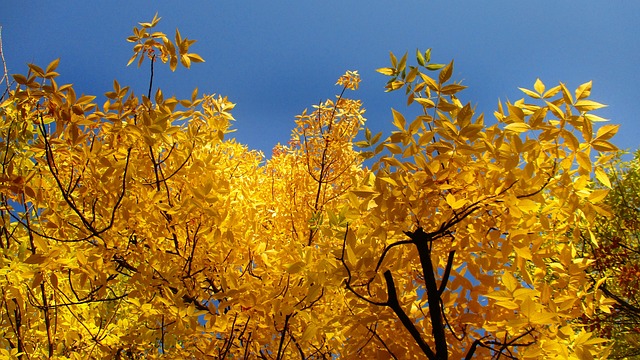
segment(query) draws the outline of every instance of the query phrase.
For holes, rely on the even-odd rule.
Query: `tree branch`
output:
[[[409,332],[418,345],[430,360],[445,359],[438,354],[434,353],[427,343],[425,342],[417,328],[401,307],[398,298],[393,278],[390,270],[386,270],[384,276],[387,287],[388,299],[386,305],[390,307],[394,312],[403,325]],[[436,349],[438,349],[438,345],[436,342]],[[445,348],[445,355],[446,353],[446,346]]]

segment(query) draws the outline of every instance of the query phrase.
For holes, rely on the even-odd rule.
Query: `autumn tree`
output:
[[[618,129],[611,124],[592,129],[602,119],[590,113],[603,105],[589,99],[591,82],[571,92],[562,84],[549,89],[538,79],[532,90],[522,89],[529,99],[500,104],[491,124],[459,99],[464,86],[451,81],[454,66],[430,63],[430,52],[416,54],[417,66],[408,66],[406,54],[379,71],[391,77],[386,90],[405,90],[409,104],[422,113],[408,122],[400,111],[391,110],[396,131],[386,137],[366,130],[362,102],[347,95],[360,84],[358,72],[347,71],[338,81],[340,93],[297,115],[289,143],[275,146],[270,159],[229,138],[234,104],[222,95],[200,95],[196,89],[188,99],[169,98],[153,86],[153,67],[162,62],[172,70],[204,60],[189,49],[195,43],[176,32],[172,39],[156,28],[159,17],[134,28],[132,63],[149,66],[150,82],[147,94],[137,95],[116,81],[99,105],[96,96],[76,94],[72,85],[58,83],[57,59],[44,68],[31,64],[27,75],[12,75],[15,82],[0,105],[0,185],[1,249],[0,352],[6,357],[78,359],[97,358],[325,359],[340,358],[580,358],[606,357],[602,341],[574,320],[608,307],[608,299],[586,273],[591,260],[577,251],[581,233],[574,224],[588,225],[606,211],[598,204],[607,193],[593,189],[592,181],[604,181],[602,168],[616,148],[608,141]]]
[[[601,308],[596,317],[585,319],[585,323],[602,337],[615,339],[611,359],[634,359],[640,357],[640,246],[639,242],[640,222],[640,153],[636,152],[633,159],[626,162],[618,159],[607,170],[609,181],[599,187],[605,190],[611,189],[603,202],[610,214],[599,216],[591,227],[583,230],[584,250],[592,256],[595,262],[589,267],[594,283],[598,283],[603,292],[613,303],[612,307]]]
[[[393,122],[397,130],[374,149],[380,158],[373,166],[376,175],[361,183],[350,203],[357,214],[345,230],[341,261],[347,273],[347,288],[355,296],[348,301],[363,314],[381,310],[389,315],[372,318],[366,328],[379,347],[399,358],[403,347],[431,359],[488,357],[535,358],[570,357],[591,358],[602,341],[573,323],[581,315],[592,316],[597,308],[607,306],[603,293],[589,283],[585,270],[591,260],[576,253],[581,234],[573,224],[590,222],[601,209],[597,204],[604,194],[591,191],[592,173],[601,178],[602,168],[612,157],[598,153],[617,150],[609,141],[618,126],[606,125],[594,132],[593,125],[602,120],[589,112],[604,106],[589,99],[591,83],[585,83],[572,92],[563,84],[548,89],[539,79],[531,89],[521,89],[528,98],[499,105],[493,124],[487,125],[482,115],[476,115],[472,106],[459,101],[459,94],[465,87],[450,80],[453,70],[453,61],[445,66],[430,64],[430,51],[417,54],[417,66],[408,66],[406,54],[399,60],[391,54],[391,66],[378,70],[389,77],[387,91],[405,90],[409,104],[418,106],[422,113],[408,122],[399,111],[393,110]],[[437,76],[432,78],[428,71],[439,69]],[[399,340],[396,335],[403,332],[409,336]]]

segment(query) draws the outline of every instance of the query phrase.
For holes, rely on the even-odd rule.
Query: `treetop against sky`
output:
[[[387,62],[376,68],[391,99],[403,98],[389,110],[389,131],[371,130],[359,95],[363,84],[359,71],[341,71],[332,93],[298,111],[282,145],[276,145],[269,158],[231,138],[237,106],[224,92],[208,93],[191,89],[184,96],[172,97],[172,84],[189,83],[187,72],[210,64],[188,31],[165,31],[158,16],[139,23],[125,35],[133,52],[125,56],[144,80],[130,88],[125,80],[110,81],[99,98],[66,83],[61,60],[29,65],[26,72],[12,76],[13,82],[0,103],[2,143],[0,147],[1,285],[2,354],[15,357],[102,358],[314,358],[487,358],[491,357],[588,359],[608,356],[607,342],[583,326],[583,321],[609,310],[612,302],[599,288],[605,282],[589,277],[590,254],[578,251],[586,240],[596,244],[598,238],[582,236],[599,216],[612,216],[602,203],[612,185],[608,174],[618,148],[611,141],[620,128],[599,116],[605,105],[595,96],[591,80],[572,86],[535,78],[520,88],[515,101],[500,101],[488,118],[465,99],[468,87],[457,78],[458,61],[435,61],[430,49],[386,54]],[[300,80],[299,89],[313,88],[313,77]],[[287,103],[289,87],[278,100]]]
[[[374,70],[384,66],[390,50],[397,54],[433,47],[436,63],[456,59],[456,78],[469,87],[463,96],[490,119],[498,99],[515,101],[523,96],[518,87],[531,86],[538,77],[546,84],[564,83],[572,88],[593,79],[595,97],[608,106],[597,114],[623,126],[616,142],[621,149],[636,149],[640,133],[634,104],[640,96],[640,91],[634,84],[640,83],[636,60],[640,54],[640,25],[634,15],[640,12],[640,3],[628,1],[612,5],[598,1],[583,1],[579,5],[554,1],[530,2],[406,1],[399,3],[375,0],[362,7],[361,3],[333,0],[321,2],[250,2],[191,1],[188,6],[179,7],[172,3],[116,0],[107,2],[66,1],[53,7],[41,0],[25,2],[10,1],[2,5],[0,15],[6,58],[10,73],[25,73],[27,63],[46,64],[61,57],[59,68],[64,83],[73,83],[78,93],[101,95],[115,79],[130,86],[139,94],[147,93],[148,73],[124,66],[132,51],[123,39],[130,35],[131,25],[152,17],[157,12],[163,17],[162,26],[168,34],[178,28],[190,38],[199,40],[192,49],[207,60],[206,64],[187,71],[177,70],[179,76],[168,76],[168,68],[157,68],[155,83],[170,94],[186,99],[197,86],[201,92],[223,94],[236,104],[234,128],[239,141],[268,154],[276,143],[287,143],[294,117],[310,105],[333,95],[332,81],[348,70],[358,70],[363,79],[357,97],[362,100],[369,126],[375,131],[390,130],[391,107],[402,110],[406,101],[400,94],[390,96],[379,91],[387,80]]]

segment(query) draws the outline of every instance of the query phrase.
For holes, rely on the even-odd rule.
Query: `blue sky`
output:
[[[26,73],[26,64],[31,62],[44,66],[59,56],[59,83],[74,83],[77,93],[100,95],[111,89],[113,79],[132,87],[138,95],[145,93],[150,69],[125,66],[132,53],[132,45],[125,40],[137,23],[150,20],[157,11],[162,19],[157,29],[172,35],[177,27],[185,37],[199,41],[190,49],[205,58],[206,62],[174,73],[157,67],[154,82],[167,95],[188,97],[195,86],[202,92],[226,95],[236,104],[234,137],[251,148],[263,150],[268,156],[273,145],[288,140],[295,115],[323,99],[332,98],[340,89],[333,84],[345,70],[358,70],[362,77],[361,90],[349,95],[363,100],[369,127],[375,130],[391,129],[391,107],[405,111],[403,94],[384,94],[385,77],[375,72],[376,68],[388,66],[388,52],[415,54],[416,49],[433,48],[432,60],[445,63],[455,58],[455,79],[470,87],[461,97],[464,102],[469,101],[490,118],[499,98],[515,100],[522,96],[517,87],[532,87],[537,76],[550,87],[562,81],[571,88],[589,80],[594,80],[593,99],[610,105],[596,114],[623,125],[614,143],[624,149],[637,149],[640,136],[640,125],[636,109],[640,96],[638,61],[640,53],[640,2],[636,1],[380,1],[329,0],[321,1],[138,1],[134,0],[86,1],[9,0],[0,5],[0,18],[5,57],[10,73]]]

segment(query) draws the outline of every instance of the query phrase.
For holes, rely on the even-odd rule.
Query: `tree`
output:
[[[344,96],[347,90],[357,90],[360,77],[350,70],[338,80],[341,94],[299,114],[289,144],[276,146],[270,159],[224,136],[229,132],[234,104],[224,96],[193,93],[190,99],[165,98],[159,89],[153,94],[153,74],[147,95],[137,96],[116,81],[100,107],[93,96],[77,96],[71,85],[58,85],[57,59],[44,69],[30,64],[28,75],[13,75],[16,85],[1,103],[0,184],[3,250],[0,353],[19,358],[258,358],[262,359],[399,358],[590,358],[607,355],[601,339],[586,331],[576,319],[607,307],[607,298],[586,276],[590,259],[577,253],[580,233],[573,224],[593,222],[603,193],[590,188],[592,172],[598,176],[611,156],[597,154],[617,150],[609,141],[618,127],[604,124],[594,135],[593,124],[601,119],[589,112],[604,106],[588,98],[592,83],[582,84],[573,94],[562,84],[548,90],[539,79],[532,90],[522,89],[537,105],[520,100],[498,106],[495,124],[489,125],[458,97],[464,86],[450,81],[454,65],[432,64],[429,51],[416,55],[418,66],[407,66],[407,56],[391,58],[392,65],[379,71],[390,76],[387,90],[405,89],[409,103],[423,112],[409,123],[399,111],[391,111],[397,130],[387,137],[364,130],[364,140],[355,140],[364,125],[362,102]],[[151,75],[158,59],[173,69],[204,60],[188,50],[194,42],[176,33],[174,40],[155,30],[159,17],[134,29],[132,62],[149,60]]]
[[[640,231],[639,215],[640,203],[640,153],[636,152],[634,158],[626,163],[618,159],[609,169],[608,176],[609,182],[600,187],[610,190],[604,202],[610,214],[597,217],[595,223],[589,228],[583,230],[584,249],[593,256],[594,262],[589,268],[594,283],[598,282],[603,292],[613,303],[613,307],[605,307],[598,311],[597,316],[584,321],[602,337],[615,339],[611,359],[631,359],[640,358],[640,246],[638,242]]]

